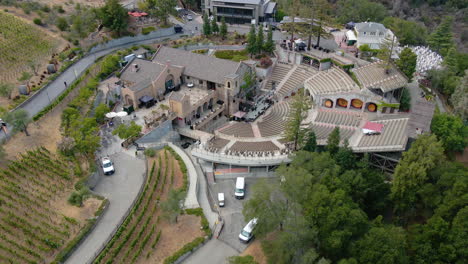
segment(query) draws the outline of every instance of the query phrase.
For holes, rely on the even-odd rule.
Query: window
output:
[[[191,78],[189,77],[188,75],[186,78],[187,80]]]
[[[237,80],[235,83],[235,87],[237,87]]]
[[[371,37],[372,36],[375,36],[376,34],[376,32],[370,32]]]
[[[363,35],[366,35],[366,32],[363,32]]]
[[[203,84],[203,81],[201,80],[199,80],[199,84]]]
[[[228,88],[230,88],[230,82],[228,82],[227,85]]]
[[[381,32],[380,31],[379,36],[383,36],[384,34],[385,33]]]

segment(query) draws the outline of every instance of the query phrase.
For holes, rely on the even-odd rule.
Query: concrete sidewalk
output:
[[[202,170],[200,166],[193,156],[190,153],[191,148],[188,148],[185,152],[187,156],[191,159],[196,171],[198,179],[198,187],[197,194],[198,202],[204,213],[209,223],[211,228],[214,228],[218,220],[218,213],[213,211],[212,210],[209,201],[208,197],[209,193],[208,190],[207,181]]]

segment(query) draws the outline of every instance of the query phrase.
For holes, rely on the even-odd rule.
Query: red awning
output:
[[[382,130],[384,126],[383,124],[376,123],[368,121],[367,123],[366,121],[366,123],[362,129],[365,129],[378,132],[382,132]]]

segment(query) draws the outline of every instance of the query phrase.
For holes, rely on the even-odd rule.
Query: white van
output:
[[[218,203],[220,207],[224,207],[225,204],[224,193],[218,193]]]
[[[244,198],[245,190],[245,178],[243,177],[237,177],[236,182],[235,191],[235,195],[236,199],[242,199]]]
[[[257,223],[257,218],[253,218],[255,219],[250,220],[248,224],[244,227],[239,235],[239,238],[241,242],[247,243],[252,239],[253,235],[253,230],[255,227]]]

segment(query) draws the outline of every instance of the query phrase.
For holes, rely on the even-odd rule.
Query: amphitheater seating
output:
[[[327,139],[329,135],[333,130],[336,126],[326,125],[313,124],[312,123],[311,128],[314,132],[318,140],[322,140]],[[348,139],[352,136],[356,129],[340,128],[340,139],[343,140]]]
[[[284,78],[292,68],[291,66],[282,64],[277,64],[274,68],[271,75],[270,79],[267,82],[265,89],[271,90],[273,88],[272,85],[272,81],[274,81],[276,85],[276,87]]]
[[[383,92],[387,92],[395,89],[400,88],[406,85],[407,81],[406,77],[393,66],[389,74],[386,73],[384,68],[380,64],[383,62],[376,62],[352,70],[358,80],[364,88],[380,88]]]
[[[372,121],[384,125],[382,133],[378,135],[363,135],[361,139],[357,145],[357,148],[378,148],[384,146],[404,146],[406,142],[407,138],[407,134],[406,129],[409,118],[400,118],[399,119],[379,120]]]
[[[218,131],[224,134],[233,136],[238,137],[254,137],[254,133],[252,129],[251,124],[242,122],[233,122],[233,123],[225,127]]]
[[[257,123],[259,129],[262,137],[268,137],[280,135],[284,131],[287,120],[287,118],[289,111],[289,102],[283,101],[273,106],[269,114],[263,117],[262,121]]]
[[[318,111],[317,116],[314,122],[317,122],[337,125],[342,126],[358,127],[360,123],[361,120],[359,116],[345,112],[325,111]]]
[[[279,98],[283,98],[290,95],[299,87],[303,85],[305,80],[311,77],[317,73],[317,71],[316,71],[310,67],[304,66],[298,66],[290,76],[286,82],[280,87],[279,88],[277,92],[277,97]]]
[[[334,67],[326,71],[321,71],[317,74],[313,76],[306,82],[305,87],[310,90],[311,94],[328,94],[345,92],[349,92],[353,91],[358,92],[359,88],[358,86],[347,73],[336,67]]]
[[[275,144],[270,141],[254,142],[242,142],[238,141],[233,144],[229,150],[232,151],[240,152],[247,151],[276,151],[280,149],[275,145]]]
[[[208,144],[209,148],[211,148],[217,151],[218,151],[228,144],[229,142],[230,141],[222,138],[213,138]]]

